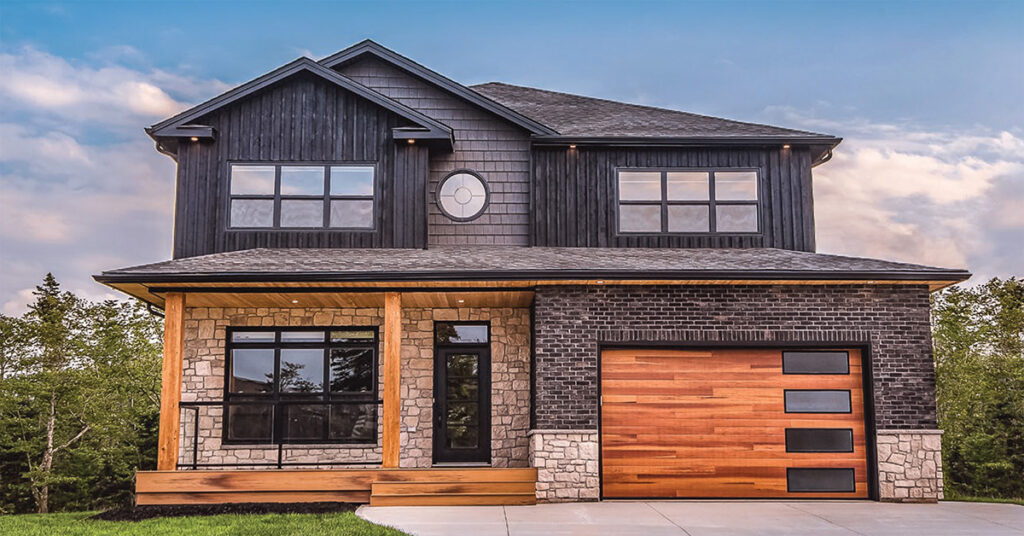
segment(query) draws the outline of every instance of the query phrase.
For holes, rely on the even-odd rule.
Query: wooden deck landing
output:
[[[432,469],[272,470],[188,471],[139,471],[136,475],[136,504],[141,505],[171,505],[258,502],[350,502],[384,506],[391,505],[492,505],[535,504],[535,488],[537,470],[533,468],[439,468]]]

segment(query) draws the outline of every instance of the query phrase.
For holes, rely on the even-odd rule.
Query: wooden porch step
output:
[[[535,488],[538,471],[534,468],[469,468],[463,469],[435,468],[437,469],[384,471],[379,473],[371,485],[370,506],[383,506],[526,505],[536,504]]]
[[[293,503],[316,502],[343,502],[364,504],[369,502],[371,492],[365,491],[343,491],[335,492],[313,491],[309,492],[295,491],[239,491],[235,492],[172,492],[140,493],[136,495],[137,505],[171,505],[204,504],[251,503]]]
[[[533,468],[441,468],[395,469],[287,470],[165,471],[139,471],[136,475],[136,501],[139,505],[162,504],[208,504],[250,502],[308,502],[331,501],[366,503],[377,505],[491,505],[534,504],[537,470]]]
[[[497,494],[505,495],[510,494],[535,494],[535,483],[530,481],[518,481],[516,482],[373,482],[371,489],[372,495],[387,496],[422,495]]]
[[[370,495],[370,506],[489,506],[512,505],[536,505],[535,493],[520,495],[487,495],[483,494],[469,495],[416,495],[384,496]]]
[[[438,482],[442,483],[463,482],[528,482],[535,483],[537,478],[537,468],[423,468],[421,469],[383,469],[376,472],[373,482]]]

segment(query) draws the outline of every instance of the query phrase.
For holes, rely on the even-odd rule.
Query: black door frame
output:
[[[470,463],[474,464],[491,462],[491,367],[490,322],[452,321],[450,322],[435,322],[434,353],[434,384],[432,426],[433,424],[432,463]],[[478,447],[474,449],[450,449],[446,447],[446,427],[443,419],[445,414],[447,369],[446,363],[448,355],[454,353],[473,353],[478,355]],[[488,343],[450,344],[437,343],[436,326],[441,323],[446,323],[462,325],[483,325],[488,327]]]

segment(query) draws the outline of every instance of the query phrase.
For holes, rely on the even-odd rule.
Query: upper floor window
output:
[[[230,169],[230,228],[301,228],[372,229],[374,225],[374,193],[375,167],[370,165],[312,164],[231,164]]]
[[[755,233],[759,231],[758,188],[758,172],[754,170],[728,169],[670,169],[660,170],[638,169],[620,169],[617,173],[618,229],[620,233],[646,234],[725,233]]]

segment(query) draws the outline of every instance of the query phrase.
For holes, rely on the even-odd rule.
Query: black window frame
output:
[[[221,444],[230,445],[270,445],[274,444],[301,445],[328,444],[377,445],[379,435],[379,357],[380,335],[378,326],[291,327],[287,326],[232,326],[225,329],[225,361]],[[317,393],[283,393],[280,388],[280,359],[281,349],[324,348],[323,375],[323,390]],[[267,394],[231,393],[232,367],[232,351],[239,348],[274,349],[274,376],[272,392]],[[330,388],[330,360],[332,348],[370,349],[372,353],[372,369],[371,392],[332,392]],[[329,439],[331,407],[342,405],[369,405],[373,407],[373,431],[369,440]],[[237,405],[271,405],[273,410],[271,436],[268,440],[238,439],[229,439],[230,419],[229,407]],[[289,405],[322,405],[326,411],[321,438],[300,440],[283,438],[285,407]],[[322,332],[325,338],[323,342],[281,342],[281,332]],[[373,338],[357,342],[331,342],[332,331],[372,331]],[[233,335],[237,332],[274,332],[274,342],[234,342]]]
[[[849,389],[784,389],[783,405],[784,413],[789,414],[853,414],[852,391]],[[789,410],[786,399],[789,392],[842,392],[846,393],[847,399],[847,410],[845,411],[794,411]]]
[[[761,169],[757,167],[615,167],[613,176],[615,196],[615,227],[617,235],[624,236],[759,236],[763,235],[762,176]],[[657,172],[661,174],[661,201],[647,200],[621,200],[619,176],[621,172]],[[708,172],[708,200],[668,200],[667,174],[673,172]],[[756,200],[716,200],[715,172],[754,172]],[[621,231],[620,207],[624,205],[637,206],[660,206],[661,231]],[[707,206],[709,211],[709,224],[708,231],[669,231],[668,211],[670,206]],[[717,205],[727,206],[754,206],[756,210],[756,219],[757,229],[753,231],[717,231]]]
[[[854,468],[842,467],[838,468],[826,467],[788,467],[786,471],[787,493],[856,493],[856,471]],[[849,489],[840,489],[836,488],[828,489],[794,489],[792,484],[793,472],[808,471],[841,472],[850,474],[850,481],[852,485]]]
[[[228,231],[322,231],[345,232],[373,232],[377,230],[381,187],[378,162],[372,161],[228,161],[227,166],[227,205],[225,213],[226,225]],[[322,195],[298,195],[281,193],[281,171],[282,167],[324,167],[324,191]],[[273,167],[275,171],[274,176],[274,194],[231,194],[233,170],[236,166],[261,167]],[[331,194],[331,167],[369,167],[373,169],[373,194]],[[323,200],[322,222],[320,226],[299,227],[281,226],[281,208],[282,200]],[[234,200],[273,200],[272,225],[267,227],[233,226],[231,220],[231,208]],[[332,201],[370,201],[372,205],[370,227],[338,227],[330,225],[330,213]]]
[[[784,375],[850,375],[850,353],[846,350],[786,350],[782,352],[782,369]],[[828,371],[824,372],[816,371],[812,372],[804,371],[794,371],[786,369],[786,356],[792,354],[843,354],[845,357],[845,370],[842,372],[836,372]]]
[[[785,451],[788,453],[851,453],[855,452],[854,437],[854,433],[852,428],[833,428],[811,427],[805,428],[799,427],[785,428]],[[793,432],[845,432],[849,438],[849,449],[839,449],[806,448],[806,449],[791,448],[791,437]]]

